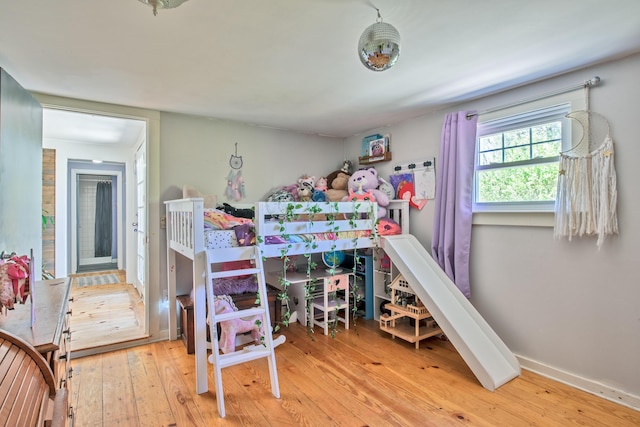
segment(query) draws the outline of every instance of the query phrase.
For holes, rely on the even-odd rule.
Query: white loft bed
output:
[[[260,202],[255,205],[256,242],[265,258],[281,258],[283,254],[290,255],[372,247],[378,244],[373,231],[377,221],[377,205],[366,202]],[[166,201],[167,263],[169,310],[169,340],[177,340],[176,273],[176,254],[180,254],[193,261],[192,275],[197,393],[207,392],[206,340],[205,277],[205,232],[204,221],[205,211],[202,197]],[[403,233],[409,233],[409,206],[406,200],[392,200],[387,208],[387,216],[399,223]],[[288,236],[297,236],[297,240],[312,239],[314,244],[301,242],[270,244],[273,240],[281,239]],[[229,255],[229,251],[236,251],[239,255],[254,248],[245,246],[214,249]],[[286,216],[292,220],[280,221],[276,218]],[[345,216],[365,219],[337,219]],[[336,240],[326,240],[332,232]],[[322,219],[321,214],[327,215],[328,220]]]

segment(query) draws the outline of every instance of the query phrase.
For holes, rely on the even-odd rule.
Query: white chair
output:
[[[323,289],[320,295],[313,299],[312,304],[313,315],[311,320],[314,326],[316,325],[322,327],[325,335],[329,334],[329,327],[332,321],[338,321],[344,323],[345,329],[349,329],[349,319],[350,315],[349,304],[349,296],[350,290],[348,273],[343,275],[336,275],[323,278],[321,282]],[[338,291],[344,291],[344,295],[337,295]]]

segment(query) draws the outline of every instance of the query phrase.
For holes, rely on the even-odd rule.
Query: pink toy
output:
[[[357,191],[352,190],[354,189],[349,189],[349,193],[347,197],[347,201],[363,201],[374,202],[376,201],[375,197],[371,191],[364,192],[361,188]]]
[[[243,319],[236,319],[220,322],[221,331],[219,343],[221,351],[225,354],[235,352],[235,343],[236,335],[250,332],[256,344],[260,344],[260,339],[265,335],[261,324],[261,320],[259,316],[253,316]],[[235,311],[229,302],[223,299],[216,299],[214,305],[216,314],[229,313]]]
[[[326,192],[328,188],[328,183],[326,178],[324,177],[319,177],[315,183],[314,189],[320,191]]]

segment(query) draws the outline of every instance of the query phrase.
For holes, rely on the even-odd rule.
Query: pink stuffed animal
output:
[[[221,333],[219,343],[220,348],[225,354],[234,352],[236,335],[250,332],[256,344],[259,344],[261,339],[264,335],[264,333],[259,316],[252,316],[245,319],[236,319],[220,322]],[[227,313],[235,311],[229,302],[219,298],[214,301],[215,313],[218,314]]]
[[[315,183],[314,189],[318,191],[326,192],[328,188],[327,178],[323,177],[319,177]]]

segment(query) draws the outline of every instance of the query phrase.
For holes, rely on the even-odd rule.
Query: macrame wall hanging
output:
[[[567,237],[570,241],[573,236],[597,236],[597,247],[600,249],[607,235],[618,234],[617,211],[617,193],[616,174],[614,162],[614,146],[608,121],[604,116],[589,109],[589,87],[585,85],[586,109],[569,113],[565,116],[576,121],[582,126],[582,136],[579,142],[560,154],[559,171],[555,211],[554,238]]]

